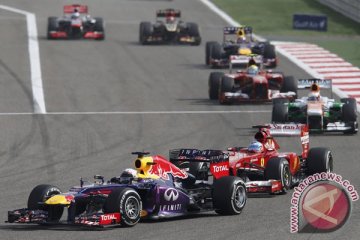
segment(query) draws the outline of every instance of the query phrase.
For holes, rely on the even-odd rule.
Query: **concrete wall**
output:
[[[328,6],[329,7],[354,20],[360,23],[360,0],[317,0],[321,3]]]

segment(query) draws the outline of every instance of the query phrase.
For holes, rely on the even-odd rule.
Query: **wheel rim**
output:
[[[125,203],[125,212],[128,217],[133,220],[137,219],[137,218],[139,215],[140,210],[139,208],[140,204],[137,198],[136,198],[132,196],[128,198]]]
[[[236,207],[240,209],[245,205],[246,201],[246,193],[245,188],[241,185],[239,185],[235,187],[234,190],[233,202]]]
[[[289,166],[287,165],[286,164],[283,168],[283,180],[282,178],[283,185],[285,188],[289,188],[291,183],[289,182],[291,181],[290,174]]]
[[[326,172],[328,172],[328,173],[333,171],[333,162],[331,153],[329,152],[327,156],[327,161]]]

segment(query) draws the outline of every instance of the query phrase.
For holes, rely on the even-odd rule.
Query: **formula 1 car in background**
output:
[[[144,45],[146,44],[161,43],[174,43],[196,45],[200,45],[201,39],[199,27],[196,23],[190,22],[185,22],[181,20],[181,11],[173,9],[165,9],[163,10],[158,10],[156,13],[156,21],[153,25],[151,22],[141,22],[139,30],[139,42]]]
[[[102,18],[98,17],[93,18],[88,15],[88,6],[86,5],[72,4],[74,5],[65,5],[63,9],[64,16],[60,17],[48,17],[47,39],[88,39],[105,40],[105,35],[104,22]]]
[[[274,101],[272,112],[272,123],[303,123],[308,125],[311,132],[342,132],[346,134],[354,134],[358,132],[357,113],[357,104],[355,98],[341,98],[340,101],[323,96],[320,95],[320,88],[329,88],[332,94],[332,81],[329,79],[300,79],[297,86],[301,89],[310,88],[310,93],[306,96],[292,102],[282,101]]]
[[[208,180],[208,170],[214,171],[226,169],[228,175],[241,177],[244,180],[248,193],[284,193],[290,188],[295,185],[308,176],[317,173],[333,171],[333,160],[331,152],[328,148],[318,147],[309,149],[309,136],[307,126],[302,124],[268,124],[261,126],[253,126],[259,129],[255,136],[255,141],[252,141],[248,147],[231,147],[226,150],[220,150],[176,149],[170,150],[170,160],[181,169],[185,169],[199,180]],[[302,153],[298,154],[294,152],[279,152],[280,146],[273,137],[273,135],[300,136],[302,148]],[[218,158],[223,162],[223,166],[211,166],[205,161],[213,161]]]
[[[258,55],[252,56],[248,62],[248,66],[247,70],[239,70],[233,73],[232,68],[233,64],[237,64],[239,61],[243,63],[243,56],[231,55],[229,58],[229,73],[217,72],[212,72],[209,77],[208,83],[209,99],[214,100],[219,100],[220,104],[230,104],[236,102],[265,102],[277,98],[284,98],[292,100],[296,98],[297,94],[297,87],[295,79],[291,76],[285,76],[280,72],[267,71],[263,69],[262,70],[261,57],[260,55],[260,64],[257,64],[259,61]]]
[[[45,184],[36,186],[30,193],[26,208],[8,211],[8,223],[66,224],[92,226],[114,226],[119,225],[131,227],[137,224],[141,218],[155,219],[173,217],[215,210],[218,214],[231,215],[240,214],[246,203],[247,197],[245,184],[240,178],[232,176],[223,176],[222,171],[211,172],[207,174],[214,174],[217,181],[212,183],[196,181],[194,176],[180,169],[164,158],[158,155],[148,157],[146,152],[134,152],[137,156],[134,164],[136,169],[127,169],[118,177],[114,177],[105,183],[104,177],[96,175],[94,184],[86,184],[81,178],[79,186],[72,187],[68,192],[63,192],[57,187]],[[223,163],[220,161],[210,161],[210,166],[217,167]],[[61,220],[64,208],[68,209],[67,220]]]
[[[229,57],[232,55],[239,55],[243,56],[243,61],[236,63],[240,65],[246,64],[249,60],[251,54],[256,54],[262,56],[262,60],[265,67],[275,68],[277,65],[277,59],[274,45],[273,45],[268,42],[259,42],[255,40],[252,35],[252,27],[247,26],[243,26],[239,27],[225,27],[223,30],[223,44],[213,41],[206,43],[205,52],[205,61],[206,65],[214,68],[218,68],[227,67],[229,64]]]

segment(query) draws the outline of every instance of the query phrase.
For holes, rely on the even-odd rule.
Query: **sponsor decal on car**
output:
[[[175,201],[177,200],[179,196],[179,192],[176,189],[172,188],[168,188],[164,193],[164,199],[167,201]]]
[[[120,213],[113,213],[109,214],[105,214],[100,216],[99,224],[102,225],[107,225],[117,223],[121,222],[120,221]]]
[[[224,176],[228,176],[229,174],[229,161],[225,161],[223,162],[215,163],[211,163],[210,166],[210,170],[212,174],[216,179],[220,178]]]

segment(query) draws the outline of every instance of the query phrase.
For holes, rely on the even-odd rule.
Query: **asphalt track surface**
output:
[[[49,41],[45,39],[47,17],[61,15],[62,5],[72,1],[38,0],[1,0],[1,4],[36,13],[39,32],[40,54],[46,106],[48,112],[61,114],[33,115],[7,115],[3,113],[28,113],[33,111],[25,16],[0,10],[0,136],[0,219],[6,220],[6,211],[25,206],[29,192],[36,184],[47,183],[56,185],[65,190],[78,183],[80,176],[91,180],[94,173],[110,177],[120,174],[123,168],[132,167],[133,157],[129,152],[137,150],[148,150],[155,154],[167,155],[168,149],[182,147],[211,148],[221,149],[231,146],[246,146],[252,138],[249,128],[252,124],[260,124],[271,119],[271,106],[266,104],[222,106],[207,99],[207,79],[211,70],[204,67],[204,42],[208,40],[221,40],[221,29],[226,23],[198,1],[191,0],[159,1],[122,0],[78,1],[89,5],[92,16],[102,16],[106,21],[106,40],[102,42],[92,41]],[[242,214],[238,216],[219,216],[215,213],[203,214],[185,218],[155,222],[143,222],[132,228],[117,228],[104,231],[93,231],[63,227],[49,229],[43,226],[0,224],[0,239],[204,239],[358,239],[360,232],[360,205],[355,202],[350,221],[342,228],[332,234],[289,234],[289,221],[290,194],[269,198],[250,198]],[[203,44],[197,47],[187,46],[142,46],[138,44],[138,27],[141,20],[154,20],[155,10],[172,6],[183,10],[183,19],[199,23],[202,30]],[[327,135],[311,136],[311,146],[326,146],[331,148],[335,161],[335,172],[347,179],[359,190],[360,185],[359,164],[359,136]],[[130,111],[223,111],[240,110],[244,113],[189,113],[119,114]],[[308,77],[305,73],[281,57],[279,70],[296,77]],[[297,138],[280,138],[283,150],[299,150]],[[81,114],[85,112],[108,112],[103,114]]]

